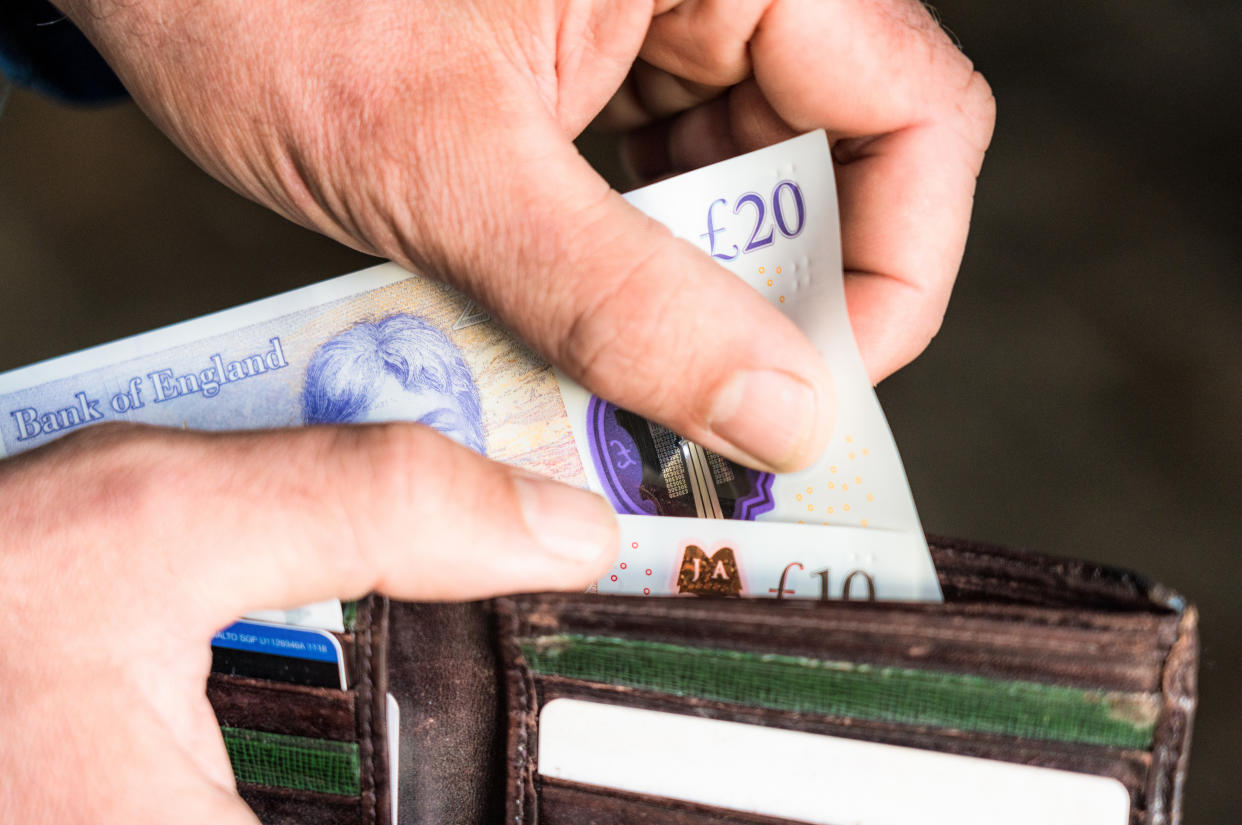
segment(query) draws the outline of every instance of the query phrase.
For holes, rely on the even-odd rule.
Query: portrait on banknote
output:
[[[148,335],[127,345],[125,341],[63,360],[64,372],[8,393],[0,392],[5,451],[11,454],[30,449],[66,433],[100,421],[117,420],[193,429],[250,429],[350,422],[413,421],[423,423],[481,454],[579,487],[587,484],[554,371],[468,299],[436,281],[407,277],[389,277],[369,289],[352,288],[337,293],[322,285]]]
[[[478,387],[458,346],[426,319],[399,312],[376,321],[360,321],[322,344],[313,355],[307,368],[302,399],[304,421],[308,424],[332,424],[406,420],[424,424],[481,454],[487,455]]]

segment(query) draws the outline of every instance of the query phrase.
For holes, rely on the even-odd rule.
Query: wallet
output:
[[[1176,593],[1127,570],[933,536],[929,541],[944,597],[943,604],[864,601],[532,594],[468,603],[406,603],[371,595],[351,609],[341,641],[351,674],[348,691],[213,674],[206,689],[220,723],[242,797],[267,825],[427,823],[438,825],[629,825],[770,825],[799,821],[545,776],[539,766],[541,709],[561,698],[784,729],[1117,779],[1129,796],[1129,823],[1179,823],[1196,689],[1197,612]]]

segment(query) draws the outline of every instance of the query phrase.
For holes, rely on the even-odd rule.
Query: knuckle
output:
[[[423,427],[406,423],[393,422],[353,428],[361,463],[360,469],[375,486],[394,491],[398,495],[406,492],[413,477],[412,468],[419,466],[426,457],[433,438],[432,434]]]
[[[990,142],[995,123],[997,110],[995,97],[991,86],[979,71],[972,70],[962,96],[962,109],[973,126],[981,148],[986,148]]]
[[[696,56],[698,75],[703,78],[702,82],[718,85],[734,84],[746,78],[749,71],[749,62],[745,46],[745,40],[735,41],[725,38],[712,37],[700,40]]]
[[[915,326],[912,334],[907,340],[906,351],[901,354],[902,365],[910,363],[927,350],[930,345],[941,329],[945,311],[941,309],[936,311],[925,313],[920,323]]]
[[[992,138],[996,115],[996,103],[990,86],[980,72],[971,69],[960,90],[953,99],[950,115],[946,118],[945,125],[955,137],[960,151],[958,156],[965,170],[975,177],[980,173],[983,161]]]
[[[770,4],[770,0],[708,0],[698,3],[679,6],[655,18],[647,48],[665,68],[696,82],[718,85],[732,85],[744,79],[750,72],[749,42],[762,16]]]
[[[335,466],[342,468],[334,503],[328,505],[326,517],[332,520],[339,534],[338,549],[328,561],[338,579],[358,592],[404,585],[429,572],[426,560],[439,550],[420,545],[418,536],[435,535],[442,531],[454,505],[495,500],[494,490],[486,489],[487,477],[474,471],[473,454],[427,426],[406,422],[391,423],[333,428],[325,447],[335,458]]]

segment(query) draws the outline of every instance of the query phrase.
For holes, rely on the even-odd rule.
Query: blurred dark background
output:
[[[1183,592],[1202,609],[1201,695],[1187,795],[1189,825],[1235,825],[1242,820],[1242,789],[1234,773],[1242,758],[1242,512],[1236,500],[1242,489],[1242,162],[1241,4],[1234,0],[1054,0],[1029,4],[951,1],[938,4],[943,20],[993,85],[1000,109],[996,135],[980,182],[971,242],[944,329],[923,357],[879,388],[927,529],[1132,567]],[[0,370],[272,294],[368,265],[372,260],[289,224],[226,190],[193,167],[129,104],[97,110],[72,110],[14,91],[0,126]],[[606,158],[603,141],[586,139],[584,152]]]

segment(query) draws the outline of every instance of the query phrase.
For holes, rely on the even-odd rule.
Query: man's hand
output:
[[[508,592],[587,586],[613,561],[618,539],[611,509],[597,496],[495,464],[419,425],[377,425],[218,435],[108,424],[84,431],[0,464],[0,616],[0,822],[254,824],[253,817],[237,795],[217,722],[204,694],[212,634],[248,609],[302,604],[332,597],[358,597],[374,589],[405,599],[468,599]]]
[[[198,163],[235,190],[350,245],[445,279],[479,299],[516,332],[588,389],[741,463],[782,471],[807,465],[824,448],[832,425],[833,379],[800,332],[739,279],[626,204],[577,154],[570,140],[602,112],[601,124],[625,130],[634,170],[648,177],[695,166],[817,127],[827,128],[836,156],[851,318],[867,364],[877,380],[918,354],[937,329],[963,249],[974,183],[994,118],[989,89],[915,0],[559,2],[372,0],[61,0],[153,120]],[[468,598],[506,591],[582,586],[610,562],[616,528],[603,501],[487,462],[421,427],[393,426],[214,436],[123,428],[92,430],[0,465],[0,606],[10,622],[0,643],[0,811],[4,821],[162,821],[252,823],[235,794],[218,730],[203,694],[211,633],[248,608],[284,606],[378,589],[405,598]]]
[[[877,380],[915,356],[937,330],[963,249],[976,174],[991,132],[993,112],[989,88],[916,0],[695,0],[423,1],[271,0],[62,0],[67,12],[99,47],[146,113],[198,163],[234,189],[340,241],[448,280],[480,300],[519,335],[588,389],[741,463],[782,471],[808,465],[827,443],[834,407],[831,375],[805,338],[753,290],[620,199],[577,153],[570,142],[601,110],[610,126],[639,130],[631,142],[636,171],[651,175],[707,163],[820,126],[829,129],[838,163],[850,310],[866,363]]]

